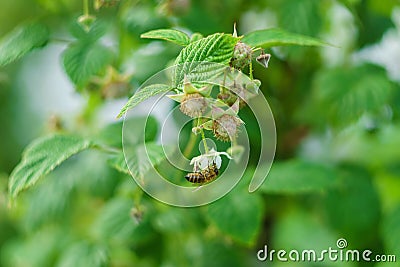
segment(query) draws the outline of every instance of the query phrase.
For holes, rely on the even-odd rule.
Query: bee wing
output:
[[[195,192],[199,190],[203,187],[203,185],[199,185],[199,186],[195,188],[192,192]]]

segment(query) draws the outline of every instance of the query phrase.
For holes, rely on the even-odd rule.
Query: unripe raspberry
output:
[[[252,51],[251,47],[244,43],[239,41],[235,46],[232,59],[231,58],[231,63],[233,67],[241,69],[250,64],[251,63]]]
[[[225,114],[213,121],[213,132],[215,137],[220,140],[225,141],[229,141],[235,137],[236,137],[238,132],[238,128],[242,122],[240,122],[242,121],[233,115]]]
[[[198,93],[195,93],[191,94],[186,94],[183,98],[181,102],[180,109],[183,113],[193,118],[201,116],[205,111],[207,107],[207,103],[206,99],[200,94]]]

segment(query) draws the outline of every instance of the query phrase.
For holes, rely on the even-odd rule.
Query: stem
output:
[[[190,154],[193,150],[196,143],[197,137],[194,133],[191,133],[189,139],[189,140],[184,151],[183,152],[183,156],[187,158],[188,158]],[[180,169],[178,168],[177,167],[175,176],[176,176],[180,173]],[[184,158],[183,157],[180,163],[182,164],[184,160]],[[193,121],[193,127],[195,127],[195,121]]]
[[[121,152],[121,149],[115,147],[104,145],[96,145],[95,148],[96,148],[100,151],[107,153],[113,154],[117,154]]]
[[[196,143],[197,136],[195,134],[191,133],[190,136],[190,138],[184,151],[183,154],[186,157],[190,156],[189,155],[192,151]]]
[[[142,189],[138,187],[136,191],[134,192],[133,199],[134,204],[138,209],[140,206],[141,200],[143,195],[143,191]]]
[[[89,0],[83,0],[83,12],[85,16],[89,16]]]
[[[205,136],[203,128],[200,127],[200,131],[204,147],[206,155],[207,154],[209,153],[209,152],[207,144],[205,137]],[[198,128],[201,123],[201,119],[199,116],[198,120],[198,124],[197,122]]]
[[[223,85],[223,87],[225,87],[227,74],[227,68],[224,72]]]
[[[203,144],[205,149],[205,153],[208,154],[209,152],[209,151],[205,137],[205,135],[203,129],[201,129],[201,133]]]
[[[253,80],[253,70],[252,61],[250,61],[249,68],[249,75],[251,80]]]

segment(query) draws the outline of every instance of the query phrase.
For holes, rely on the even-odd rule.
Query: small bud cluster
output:
[[[222,141],[229,141],[233,139],[237,136],[238,132],[238,127],[241,125],[242,121],[238,118],[235,116],[227,114],[225,114],[213,121],[213,130],[214,136],[218,139]]]
[[[241,69],[245,67],[251,63],[252,55],[253,52],[250,46],[240,41],[236,44],[236,45],[233,52],[233,56],[231,60],[231,65],[237,69]]]
[[[102,98],[107,99],[115,99],[127,96],[132,89],[129,81],[132,75],[130,74],[122,74],[112,67],[108,67],[104,75],[100,77],[100,76],[93,77],[88,85],[88,89],[93,90],[100,91]]]

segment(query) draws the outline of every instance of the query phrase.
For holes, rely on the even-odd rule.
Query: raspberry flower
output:
[[[210,149],[208,153],[192,158],[190,165],[193,165],[193,170],[196,171],[203,170],[207,168],[213,161],[216,164],[218,169],[221,167],[222,159],[221,160],[221,155],[225,156],[229,159],[233,159],[232,158],[228,153],[224,152],[219,152],[213,149]]]

